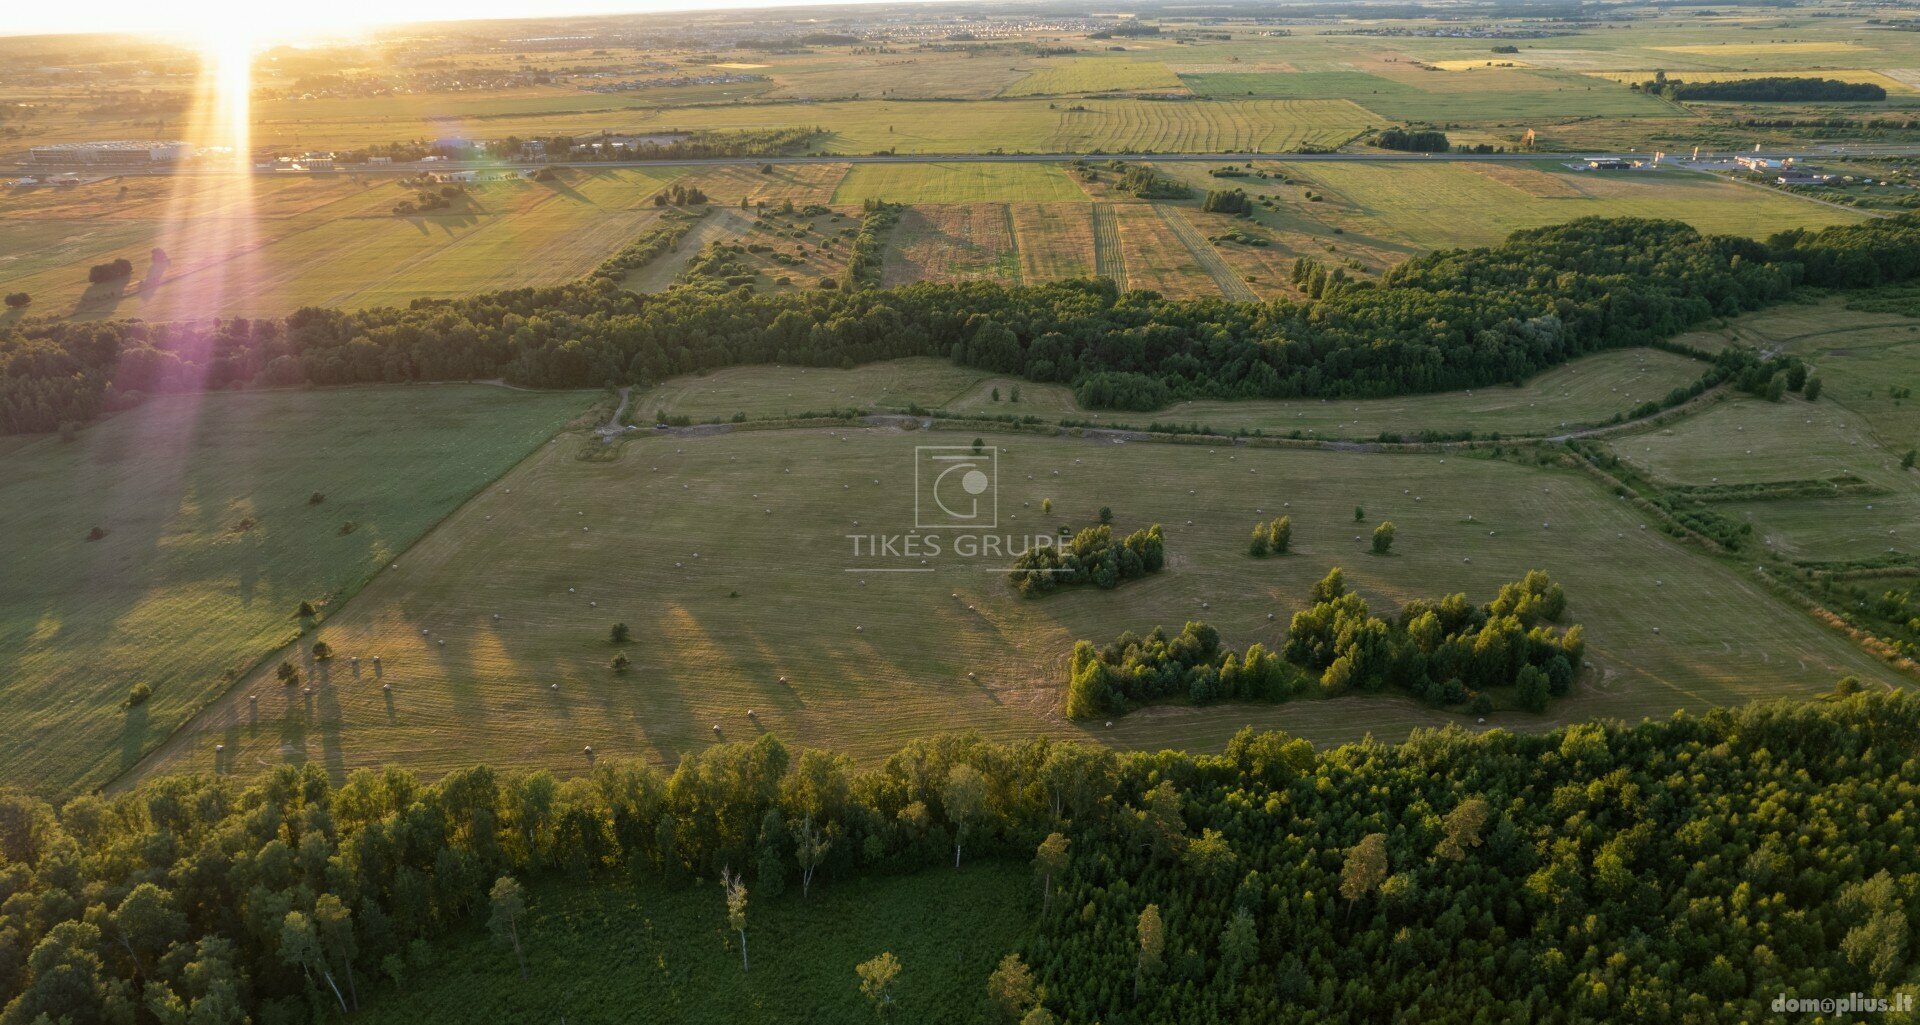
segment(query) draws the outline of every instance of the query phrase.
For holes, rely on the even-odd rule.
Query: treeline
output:
[[[499,878],[712,880],[726,867],[745,874],[756,907],[874,873],[953,870],[954,856],[1033,859],[1032,926],[1018,953],[1052,1022],[1408,1020],[1435,1022],[1759,1021],[1779,994],[1887,993],[1911,980],[1913,909],[1920,896],[1920,701],[1897,692],[1524,733],[1419,730],[1397,747],[1368,742],[1322,751],[1284,734],[1241,732],[1220,755],[1130,752],[1038,740],[1012,746],[952,735],[916,741],[870,768],[767,738],[690,754],[670,774],[628,763],[600,764],[576,779],[471,768],[427,786],[402,770],[360,771],[334,786],[317,766],[280,768],[248,784],[223,776],[159,779],[117,797],[83,796],[58,809],[18,795],[0,799],[0,1021],[305,1025],[378,997],[430,960],[430,939],[483,921]],[[720,889],[708,883],[718,923],[726,910]],[[731,959],[721,947],[682,956]]]
[[[1104,523],[1083,529],[1064,545],[1034,545],[1018,556],[1008,578],[1022,596],[1038,597],[1063,588],[1090,584],[1102,589],[1116,588],[1120,583],[1160,571],[1165,562],[1164,535],[1159,523],[1116,540],[1110,525]]]
[[[688,214],[673,213],[663,216],[659,224],[625,246],[593,270],[591,277],[620,284],[632,273],[661,256],[671,252],[709,211],[708,206],[694,206]]]
[[[842,278],[843,287],[851,290],[879,285],[885,244],[905,207],[899,204],[869,199],[864,205],[864,214],[859,228],[848,251],[848,263]]]
[[[1679,100],[1746,102],[1882,102],[1888,97],[1884,87],[1871,83],[1848,82],[1829,78],[1777,76],[1716,81],[1688,81],[1666,77],[1664,72],[1657,72],[1654,79],[1632,85],[1634,89]]]
[[[527,387],[585,387],[650,381],[732,365],[779,362],[843,367],[904,356],[943,356],[968,366],[1074,386],[1084,402],[1134,410],[1186,398],[1376,397],[1518,382],[1545,368],[1600,349],[1658,342],[1702,321],[1779,301],[1802,283],[1837,289],[1910,280],[1920,268],[1920,219],[1903,216],[1755,240],[1701,234],[1679,222],[1592,218],[1516,233],[1501,245],[1418,256],[1370,282],[1327,275],[1313,301],[1170,300],[1142,290],[1123,294],[1103,279],[1020,286],[970,282],[761,294],[628,294],[604,279],[358,311],[306,308],[282,320],[83,324],[27,319],[0,335],[0,431],[52,431],[153,389],[500,378]]]
[[[1450,142],[1444,131],[1389,128],[1378,133],[1372,142],[1376,147],[1390,150],[1414,152],[1443,153],[1450,149]]]
[[[1077,643],[1070,663],[1064,704],[1069,719],[1118,714],[1137,706],[1173,700],[1202,705],[1220,701],[1280,701],[1317,690],[1326,696],[1396,687],[1438,707],[1464,705],[1479,714],[1493,710],[1491,693],[1507,693],[1518,707],[1537,712],[1569,689],[1584,651],[1584,634],[1578,625],[1560,631],[1551,626],[1564,615],[1566,600],[1561,587],[1539,570],[1503,587],[1491,602],[1473,607],[1463,594],[1407,603],[1393,622],[1372,615],[1365,600],[1347,589],[1342,571],[1336,567],[1312,589],[1313,604],[1293,616],[1278,656],[1256,642],[1243,655],[1221,650],[1218,632],[1206,623],[1190,622],[1171,640],[1157,627],[1143,639],[1129,632],[1100,649],[1085,639]]]

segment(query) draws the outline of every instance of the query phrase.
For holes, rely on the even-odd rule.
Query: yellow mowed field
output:
[[[1025,284],[1092,276],[1095,264],[1092,208],[1084,203],[1046,204],[1021,202],[1007,204],[1019,262],[1020,278]]]
[[[1115,203],[1106,205],[1112,214],[1124,260],[1129,288],[1151,288],[1174,298],[1219,297],[1222,291],[1181,238],[1151,203]]]
[[[580,276],[650,225],[659,214],[649,199],[671,176],[636,170],[566,172],[554,182],[487,182],[471,185],[450,209],[421,216],[395,216],[391,207],[417,194],[392,179],[299,178],[287,179],[178,178],[121,183],[111,180],[51,195],[38,190],[8,190],[0,202],[0,288],[30,293],[39,312],[89,317],[136,316],[156,320],[217,315],[272,315],[306,305],[363,307],[526,285],[558,283]],[[124,288],[89,287],[87,267],[118,258],[135,263],[135,278]]]
[[[890,239],[883,260],[882,282],[886,287],[922,281],[948,281],[986,279],[1018,284],[1021,258],[1016,249],[1012,218],[1005,203],[985,203],[966,205],[936,205],[912,208],[903,214]]]
[[[870,200],[919,205],[925,204],[1087,201],[1087,195],[1059,165],[1036,163],[935,162],[854,165],[835,189],[833,204],[855,207]]]

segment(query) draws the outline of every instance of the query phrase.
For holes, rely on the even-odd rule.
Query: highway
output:
[[[441,160],[387,165],[349,165],[328,170],[235,169],[192,164],[144,168],[16,165],[17,174],[60,173],[119,176],[134,175],[370,175],[468,171],[527,171],[550,167],[584,169],[839,164],[986,163],[1057,163],[1074,161],[1179,162],[1239,163],[1249,161],[1398,163],[1444,161],[1575,161],[1596,158],[1647,159],[1651,153],[1594,151],[1475,154],[1461,153],[1420,154],[1385,151],[1342,152],[1043,154],[1017,153],[814,155],[695,158],[619,161],[562,161],[546,162]],[[1847,156],[1874,157],[1920,156],[1920,146],[1876,146],[1853,144],[1794,150],[1728,151],[1703,152],[1697,162],[1683,158],[1680,149],[1667,153],[1670,162],[1703,170],[1730,163],[1738,155],[1771,159],[1818,160]]]

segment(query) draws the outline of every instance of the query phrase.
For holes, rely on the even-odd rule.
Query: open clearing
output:
[[[287,641],[298,627],[295,608],[347,592],[589,403],[582,393],[530,393],[491,387],[450,385],[162,397],[86,430],[71,444],[44,437],[0,452],[0,535],[8,538],[0,573],[0,720],[0,780],[61,794],[96,785],[128,766],[226,685],[222,674],[241,671]],[[122,710],[129,687],[143,681],[154,691],[147,705]],[[98,542],[85,540],[94,525],[107,531]]]
[[[511,952],[477,928],[440,944],[432,967],[409,975],[404,991],[385,986],[356,1020],[397,1025],[545,1021],[562,1009],[571,1020],[642,1025],[668,1020],[683,1025],[725,1025],[867,1021],[873,1012],[856,985],[854,966],[886,950],[897,955],[903,970],[894,993],[899,1020],[939,1025],[980,1022],[989,1012],[984,980],[1005,953],[1016,948],[1028,921],[1032,874],[1022,865],[972,860],[962,868],[843,880],[818,879],[804,902],[795,883],[781,896],[751,895],[751,972],[741,972],[737,938],[728,933],[718,886],[553,883],[530,888],[524,931],[529,981],[519,981]]]
[[[601,757],[640,757],[670,765],[681,752],[766,731],[870,759],[908,737],[963,725],[991,737],[1078,736],[1127,747],[1216,749],[1241,724],[1288,729],[1319,742],[1402,736],[1410,726],[1463,720],[1388,694],[1270,706],[1169,707],[1128,715],[1111,728],[1067,723],[1057,709],[1065,662],[1075,640],[1207,618],[1232,646],[1277,642],[1313,582],[1337,564],[1367,597],[1389,603],[1461,589],[1482,601],[1501,583],[1541,567],[1565,582],[1596,668],[1547,718],[1502,712],[1493,724],[1527,728],[1602,715],[1635,717],[1769,696],[1819,693],[1841,674],[1893,679],[1877,661],[1731,568],[1668,539],[1586,477],[1479,458],[1137,443],[999,434],[999,529],[1016,534],[1092,522],[1100,505],[1113,505],[1121,530],[1162,522],[1168,531],[1169,570],[1111,592],[1079,591],[1028,601],[1008,587],[1005,556],[960,557],[952,544],[930,559],[856,556],[850,535],[904,534],[913,526],[915,445],[967,445],[969,434],[852,428],[635,436],[604,460],[597,442],[548,445],[450,517],[317,630],[342,658],[309,669],[312,693],[279,685],[265,670],[247,677],[142,765],[143,774],[209,766],[242,773],[285,760],[318,762],[332,774],[400,759],[429,774],[478,761],[579,770],[587,744]],[[1284,512],[1294,517],[1297,556],[1255,563],[1243,553],[1249,524]],[[1376,559],[1356,537],[1383,518],[1399,525],[1395,555]],[[634,641],[618,648],[607,640],[610,623],[630,623]],[[607,667],[616,651],[633,660],[625,674]],[[379,654],[380,672],[344,660]]]

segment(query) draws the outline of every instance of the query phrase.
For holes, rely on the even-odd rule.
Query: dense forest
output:
[[[1384,149],[1412,152],[1445,153],[1450,149],[1450,142],[1444,131],[1390,128],[1380,132],[1373,141],[1373,145]]]
[[[1888,98],[1884,87],[1870,83],[1848,82],[1831,78],[1774,76],[1713,81],[1685,81],[1657,72],[1655,79],[1633,84],[1632,88],[1678,100],[1741,102],[1879,102]]]
[[[1009,574],[1010,583],[1025,597],[1039,597],[1063,588],[1092,584],[1101,589],[1111,589],[1126,581],[1161,571],[1165,561],[1165,540],[1161,524],[1141,529],[1121,538],[1116,538],[1109,523],[1088,527],[1058,544],[1033,546],[1018,556]]]
[[[1657,342],[1702,321],[1779,301],[1799,285],[1862,287],[1909,280],[1920,270],[1920,220],[1909,215],[1756,240],[1701,235],[1678,221],[1587,219],[1516,233],[1501,245],[1417,256],[1372,282],[1328,278],[1309,301],[1170,300],[1148,291],[1121,292],[1104,278],[1019,287],[980,282],[808,290],[777,294],[685,288],[638,296],[597,275],[578,282],[361,311],[306,308],[286,318],[166,324],[24,320],[0,336],[0,433],[42,432],[85,421],[151,393],[255,385],[335,384],[500,378],[529,387],[581,387],[644,382],[731,365],[776,362],[842,367],[903,356],[943,356],[973,367],[1075,385],[1083,400],[1128,410],[1188,397],[1361,397],[1449,390],[1520,380],[1546,367],[1600,349]]]
[[[0,800],[0,1024],[326,1022],[416,970],[424,941],[516,909],[520,880],[666,878],[711,890],[716,923],[728,913],[718,877],[731,867],[755,896],[737,926],[750,939],[754,908],[876,873],[967,870],[975,859],[1033,860],[1032,928],[1016,953],[1032,975],[1020,999],[1045,1007],[1027,1020],[1083,1023],[1320,1021],[1753,1021],[1778,996],[1880,995],[1910,981],[1920,857],[1920,702],[1902,693],[1861,693],[1846,679],[1830,701],[1760,705],[1638,724],[1582,723],[1545,734],[1421,730],[1397,747],[1368,742],[1321,751],[1283,734],[1242,732],[1221,755],[1127,752],[1040,740],[1006,746],[956,734],[916,741],[871,768],[765,737],[688,755],[672,773],[608,762],[574,779],[473,768],[425,785],[402,770],[360,771],[333,785],[318,766],[283,767],[251,781],[216,776],[156,779],[120,796],[83,796],[58,809],[15,795]],[[686,956],[738,957],[720,947]]]
[[[1158,626],[1143,639],[1129,631],[1103,647],[1079,640],[1070,659],[1064,709],[1070,719],[1115,714],[1155,702],[1279,701],[1316,691],[1325,696],[1399,688],[1435,706],[1462,706],[1479,715],[1493,711],[1492,693],[1509,694],[1512,703],[1535,713],[1569,689],[1585,652],[1583,628],[1554,629],[1567,607],[1564,591],[1538,569],[1504,586],[1489,603],[1474,607],[1462,593],[1407,602],[1392,621],[1372,614],[1365,599],[1349,589],[1338,566],[1312,588],[1312,604],[1292,617],[1284,644],[1277,654],[1256,643],[1243,654],[1221,649],[1218,631],[1203,622],[1190,622],[1172,639]]]

